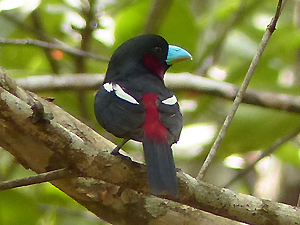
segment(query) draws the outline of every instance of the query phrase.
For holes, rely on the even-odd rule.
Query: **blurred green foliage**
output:
[[[174,0],[169,8],[163,9],[166,15],[157,30],[152,32],[164,36],[169,43],[179,45],[190,51],[195,59],[191,62],[185,62],[170,69],[170,72],[189,72],[210,78],[213,67],[227,72],[224,81],[240,85],[260,42],[266,26],[275,12],[277,2],[269,0],[264,1],[252,0],[230,0],[220,1],[216,0],[204,1],[190,0],[186,1]],[[36,6],[28,0],[20,7],[9,9],[4,8],[11,0],[3,0],[0,4],[0,37],[8,39],[22,39],[29,38],[52,42],[58,40],[74,48],[81,48],[82,42],[86,42],[88,51],[109,57],[122,42],[141,33],[147,21],[156,19],[148,17],[155,1],[146,0],[134,1],[126,0],[98,1],[94,0],[84,1],[57,0],[47,1],[36,1]],[[6,225],[15,224],[106,224],[85,213],[81,206],[49,184],[43,184],[30,187],[0,192],[0,224]],[[300,61],[299,52],[300,40],[299,23],[299,12],[295,11],[297,1],[288,1],[281,16],[276,30],[269,43],[250,84],[250,88],[260,90],[296,95],[300,94],[300,80],[298,68]],[[289,133],[298,126],[299,115],[255,106],[243,105],[239,109],[222,145],[217,159],[218,163],[231,154],[240,154],[247,162],[247,152],[265,150],[277,139]],[[14,78],[36,75],[46,75],[61,76],[65,74],[74,74],[78,69],[77,57],[63,52],[61,58],[56,58],[54,49],[47,51],[39,47],[24,45],[0,44],[0,65]],[[179,101],[188,99],[194,101],[196,105],[195,109],[184,112],[185,126],[197,123],[208,123],[220,127],[231,105],[230,101],[196,93],[178,92]],[[53,91],[38,94],[45,96],[55,97],[55,103],[109,137],[114,141],[119,141],[108,135],[96,122],[93,116],[93,103],[94,91],[81,93],[71,92]],[[31,175],[31,171],[26,171],[14,162],[13,158],[1,149],[0,154],[0,180],[6,180]],[[299,142],[295,140],[282,145],[275,155],[283,163],[299,168]],[[206,143],[198,155],[191,154],[191,159],[176,159],[177,165],[186,172],[196,175],[212,143]],[[81,58],[85,73],[105,73],[107,62],[90,58]],[[91,30],[91,37],[83,40],[81,35],[87,32],[85,20],[91,14],[94,22],[88,25]],[[219,183],[218,178],[222,177],[222,172],[213,173],[215,183]],[[128,144],[125,149],[140,149],[133,145]],[[251,187],[238,187],[251,193]],[[85,105],[77,95],[82,95]],[[88,2],[95,6],[89,9]],[[107,43],[108,38],[111,42]]]

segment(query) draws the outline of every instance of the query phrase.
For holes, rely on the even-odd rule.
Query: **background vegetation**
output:
[[[266,27],[275,11],[277,1],[242,0],[204,1],[190,0],[186,1],[174,0],[155,1],[145,0],[109,0],[103,1],[89,0],[75,1],[69,0],[35,1],[1,0],[0,5],[0,66],[7,70],[9,75],[17,79],[37,75],[63,76],[73,74],[104,74],[107,66],[107,59],[122,42],[141,33],[156,33],[162,35],[169,43],[181,46],[188,50],[194,57],[193,62],[184,62],[173,67],[168,71],[174,73],[189,72],[199,76],[240,85],[259,44]],[[300,126],[298,114],[251,105],[244,104],[239,109],[220,149],[216,159],[210,167],[204,180],[223,187],[236,176],[238,171],[246,167],[278,139],[292,132]],[[252,90],[299,95],[300,76],[299,71],[300,47],[300,6],[298,1],[287,1],[276,30],[269,43],[250,84]],[[196,176],[229,109],[233,102],[209,94],[197,93],[186,88],[184,91],[176,91],[184,116],[184,127],[180,142],[173,147],[177,166],[191,175]],[[0,192],[0,224],[104,224],[78,204],[48,183],[29,187]],[[299,168],[300,164],[299,139],[297,136],[278,147],[274,153],[260,161],[248,174],[229,186],[234,190],[264,198],[296,205],[300,187]],[[85,91],[64,91],[55,90],[38,93],[43,96],[56,98],[54,102],[116,143],[120,141],[104,131],[96,122],[93,113],[93,101],[95,90]],[[0,180],[10,180],[34,174],[16,163],[11,155],[0,149]],[[53,48],[44,48],[29,44],[13,44],[9,40],[28,38],[95,53],[104,57],[90,57],[73,54]],[[123,148],[138,160],[143,160],[141,146],[133,142]]]

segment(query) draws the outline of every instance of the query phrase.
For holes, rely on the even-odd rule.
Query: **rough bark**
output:
[[[68,168],[81,177],[77,178],[70,178],[51,182],[54,185],[101,218],[113,224],[233,224],[236,222],[228,220],[223,217],[238,221],[254,224],[280,224],[284,225],[299,224],[300,212],[298,208],[283,204],[269,201],[242,194],[236,193],[228,189],[218,187],[202,182],[198,183],[195,179],[182,172],[178,172],[179,191],[180,195],[179,199],[170,200],[151,196],[147,184],[145,166],[137,162],[111,155],[109,151],[115,146],[91,129],[52,103],[20,88],[2,69],[0,77],[0,146],[15,156],[20,164],[38,173],[61,168]],[[222,217],[214,216],[199,210],[206,211]]]

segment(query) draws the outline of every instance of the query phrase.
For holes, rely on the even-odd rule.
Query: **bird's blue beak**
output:
[[[168,65],[172,65],[172,64],[187,60],[192,60],[192,55],[190,53],[183,49],[177,46],[171,45],[169,45],[167,58],[166,62]]]

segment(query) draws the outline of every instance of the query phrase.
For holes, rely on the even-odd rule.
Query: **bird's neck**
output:
[[[159,62],[153,56],[149,55],[145,55],[143,58],[143,62],[146,67],[152,71],[152,72],[163,80],[164,79],[164,75],[169,66],[167,64],[163,65]]]
[[[155,61],[149,57],[144,60],[144,64],[136,62],[137,61],[129,61],[124,65],[116,67],[109,67],[106,73],[105,81],[103,82],[115,82],[127,80],[130,78],[132,80],[140,79],[141,80],[145,80],[145,81],[149,79],[153,80],[160,80],[160,82],[164,83],[163,79],[166,69],[156,61]]]

